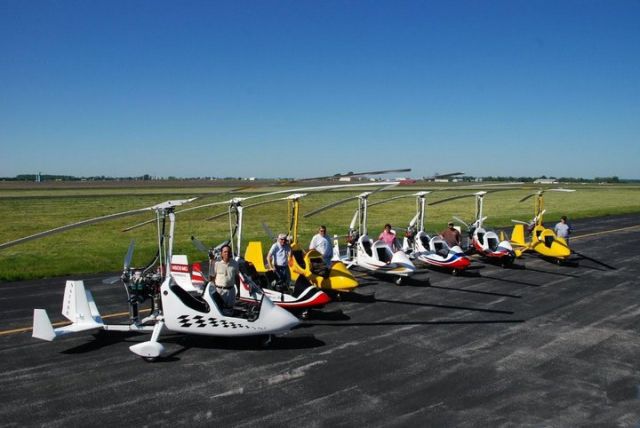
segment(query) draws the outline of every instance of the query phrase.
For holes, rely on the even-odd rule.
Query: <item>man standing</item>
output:
[[[454,222],[448,222],[448,228],[441,232],[440,235],[446,242],[449,247],[460,246],[460,233],[454,226]]]
[[[288,265],[288,261],[291,254],[291,248],[287,241],[287,236],[283,233],[278,235],[278,241],[272,245],[267,255],[267,261],[270,269],[276,273],[279,283],[281,284],[279,288],[283,291],[287,290],[290,283],[290,274]]]
[[[224,315],[232,315],[236,297],[236,284],[238,284],[239,265],[231,256],[231,247],[225,244],[221,249],[221,260],[215,262],[213,272],[210,272],[210,279],[213,283],[215,288],[215,292],[219,294],[224,304],[224,308],[222,310]]]
[[[309,246],[309,250],[316,250],[322,255],[324,262],[327,267],[331,267],[331,262],[333,255],[333,250],[331,240],[327,237],[326,230],[326,226],[321,225],[319,229],[317,234],[313,236]]]
[[[566,216],[562,216],[559,222],[555,225],[554,230],[555,234],[560,238],[564,238],[568,245],[569,241],[569,236],[572,230],[571,226],[568,224]]]

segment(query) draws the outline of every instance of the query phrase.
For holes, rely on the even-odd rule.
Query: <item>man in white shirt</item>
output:
[[[267,261],[270,269],[275,272],[280,282],[282,291],[286,290],[290,284],[290,274],[288,264],[289,257],[291,256],[291,248],[287,240],[287,236],[283,233],[278,235],[277,242],[272,245],[267,255]]]
[[[327,226],[321,225],[319,229],[317,234],[313,236],[309,246],[309,250],[316,250],[321,254],[326,265],[329,267],[331,266],[331,262],[333,255],[333,249],[331,241],[327,236],[326,227]]]

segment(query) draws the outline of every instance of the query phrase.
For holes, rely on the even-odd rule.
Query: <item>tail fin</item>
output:
[[[204,286],[206,281],[202,272],[201,263],[199,262],[195,262],[192,266],[191,279],[194,287],[202,289]]]
[[[332,261],[340,261],[340,255],[339,240],[337,235],[334,235],[333,244],[333,252]]]
[[[245,253],[245,260],[252,263],[258,273],[263,273],[267,271],[264,261],[262,250],[262,242],[258,241],[251,241],[247,246]]]
[[[511,243],[518,245],[524,246],[526,245],[525,240],[524,225],[520,224],[515,224],[511,236]]]
[[[34,309],[33,337],[49,341],[61,335],[105,327],[96,306],[91,292],[85,289],[83,281],[67,281],[65,290],[62,313],[73,324],[54,329],[45,310],[39,309]]]

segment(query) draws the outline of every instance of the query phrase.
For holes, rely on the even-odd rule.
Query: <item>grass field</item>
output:
[[[3,221],[0,227],[0,242],[5,242],[56,227],[94,217],[150,206],[168,199],[199,197],[191,206],[229,199],[228,187],[176,186],[164,187],[121,186],[104,188],[87,186],[42,188],[36,187],[0,187],[0,214]],[[122,229],[153,217],[150,212],[134,216],[87,226],[0,250],[0,281],[71,275],[80,277],[84,274],[120,271],[130,239],[136,242],[133,265],[144,265],[155,255],[157,238],[154,223],[125,233]],[[620,185],[577,185],[574,193],[545,192],[546,224],[553,225],[562,214],[574,219],[640,212],[640,186]],[[177,208],[177,219],[175,253],[187,253],[191,261],[207,258],[190,244],[192,234],[208,244],[217,244],[229,237],[229,225],[226,217],[213,221],[203,221],[206,217],[225,211],[224,205],[180,214]],[[529,220],[533,214],[533,198],[519,204],[521,198],[537,190],[540,186],[517,186],[487,194],[485,198],[486,225],[490,227],[506,227],[511,225],[511,219]],[[275,233],[287,231],[287,203],[266,204],[246,211],[242,241],[262,240],[264,246],[271,244],[260,223],[265,222]],[[320,224],[326,224],[330,235],[345,234],[356,206],[354,200],[330,210],[322,212],[310,218],[300,218],[300,240],[305,246]],[[369,235],[376,236],[387,221],[397,227],[405,227],[415,212],[415,198],[409,197],[371,208],[369,215]],[[435,232],[442,230],[452,215],[471,221],[474,213],[474,199],[470,197],[437,205],[427,209],[427,230]],[[427,197],[427,203],[492,187],[465,188],[430,184],[426,186],[404,186],[372,195],[371,202],[421,190],[434,190]],[[301,210],[303,214],[333,201],[360,193],[362,189],[312,193],[302,199]],[[261,187],[236,196],[244,196],[275,189]]]

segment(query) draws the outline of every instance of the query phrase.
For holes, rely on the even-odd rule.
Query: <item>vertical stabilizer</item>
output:
[[[520,224],[515,224],[511,236],[511,243],[518,245],[524,246],[526,245],[525,240],[524,225]]]
[[[68,280],[66,283],[64,298],[63,303],[62,314],[70,321],[75,324],[82,324],[89,323],[91,324],[95,323],[89,301],[94,302],[90,292],[85,290],[83,281],[74,281]],[[97,309],[94,304],[95,311],[97,312]],[[95,314],[99,317],[99,314]]]

